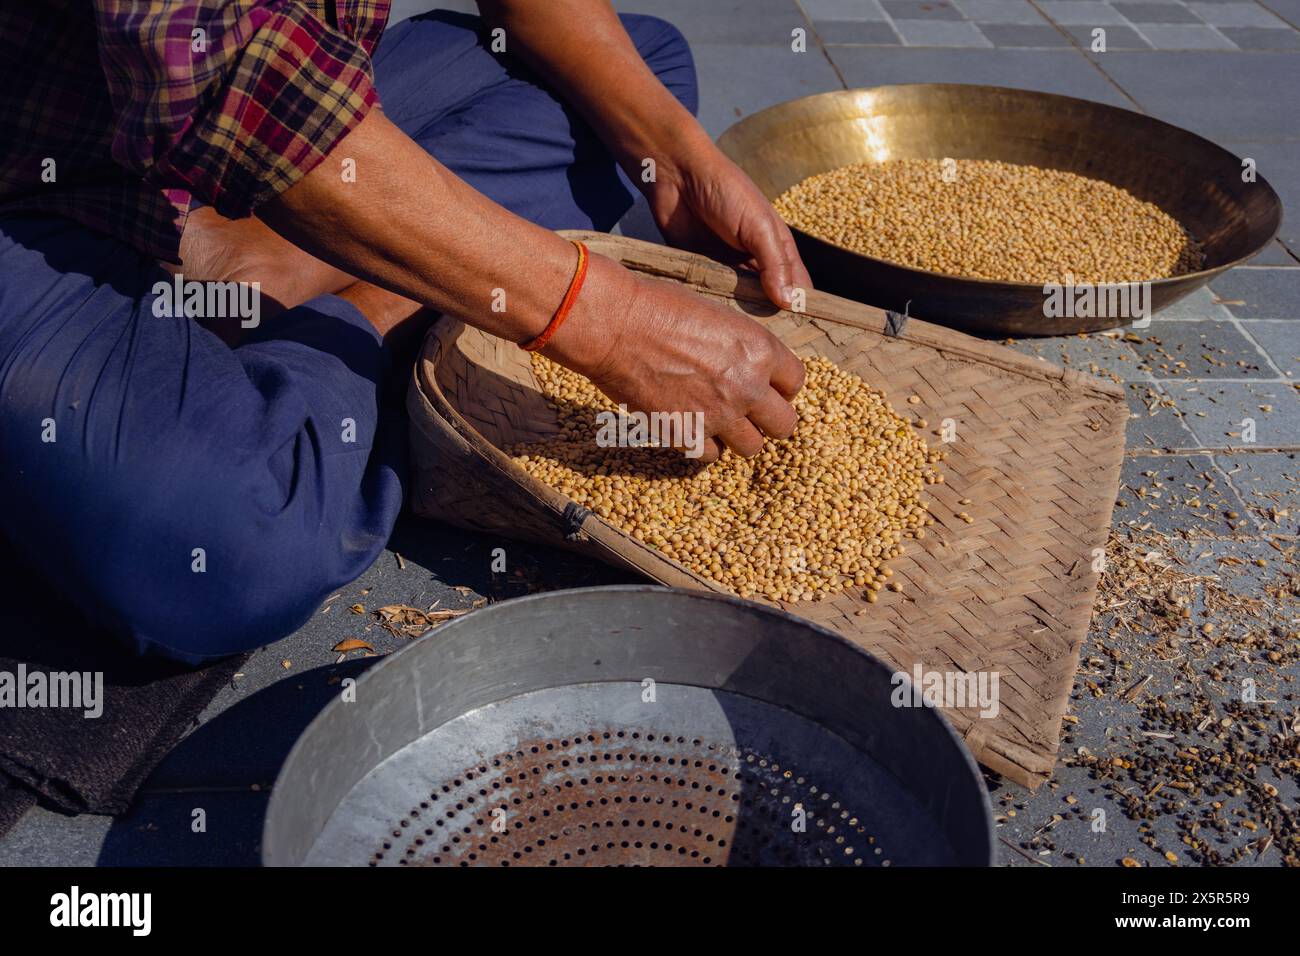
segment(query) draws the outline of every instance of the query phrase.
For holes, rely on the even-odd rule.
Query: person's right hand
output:
[[[702,412],[706,439],[702,457],[705,462],[716,460],[724,445],[745,457],[759,454],[765,437],[789,438],[799,419],[790,402],[804,384],[804,365],[774,334],[744,314],[712,302],[693,291],[670,282],[638,278],[612,260],[592,254],[586,281],[573,312],[542,353],[590,378],[611,399],[640,412]]]

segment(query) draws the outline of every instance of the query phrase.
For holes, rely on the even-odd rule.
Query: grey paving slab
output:
[[[1201,443],[1187,426],[1183,415],[1176,406],[1170,407],[1172,400],[1160,384],[1133,382],[1125,385],[1125,394],[1130,412],[1126,430],[1126,447],[1134,451],[1199,448]]]
[[[1270,379],[1278,377],[1267,359],[1234,323],[1208,320],[1199,322],[1174,321],[1154,319],[1149,327],[1136,333],[1143,341],[1132,346],[1142,359],[1144,369],[1157,379],[1217,378]]]
[[[1262,348],[1284,375],[1295,375],[1300,377],[1300,331],[1294,323],[1275,321],[1259,321],[1241,320],[1240,325],[1244,332]]]
[[[961,11],[945,0],[881,0],[881,5],[893,20],[925,20],[929,19],[957,21],[963,19]]]
[[[112,817],[89,815],[67,816],[38,806],[28,811],[0,841],[0,867],[27,866],[94,866],[98,861],[100,849],[113,823]]]
[[[96,863],[101,866],[255,866],[260,864],[261,832],[269,796],[269,790],[229,792],[148,793],[142,796],[128,814],[115,819],[104,835]]]
[[[1283,139],[1295,136],[1300,126],[1300,97],[1288,96],[1284,91],[1300,88],[1300,59],[1284,53],[1196,51],[1111,52],[1093,56],[1098,65],[1145,110],[1160,119],[1186,128],[1211,139],[1244,141]]]
[[[1235,45],[1222,34],[1210,26],[1199,24],[1153,24],[1137,25],[1142,34],[1157,50],[1228,50],[1235,49]]]
[[[967,19],[981,23],[1016,24],[1044,24],[1044,18],[1035,7],[1026,0],[954,0],[955,5],[960,9]]]
[[[1105,760],[1112,757],[1133,758],[1135,736],[1152,728],[1140,708],[1142,702],[1123,699],[1123,690],[1141,675],[1154,678],[1148,692],[1166,694],[1179,685],[1185,654],[1168,661],[1147,648],[1151,639],[1134,633],[1118,640],[1124,623],[1114,616],[1100,612],[1081,651],[1081,667],[1068,710],[1079,722],[1063,727],[1061,759],[1050,783],[1033,793],[996,781],[991,793],[1004,864],[1020,866],[1116,866],[1126,857],[1148,867],[1170,866],[1163,853],[1175,852],[1175,865],[1188,865],[1187,852],[1176,824],[1178,813],[1162,813],[1140,826],[1126,814],[1120,794],[1131,787],[1125,773],[1105,774],[1116,779],[1108,785],[1074,761],[1084,750]],[[1205,697],[1216,710],[1232,697],[1237,688],[1229,682],[1206,681],[1197,683],[1197,694]],[[1238,826],[1207,837],[1216,849],[1225,853],[1254,839],[1255,835]],[[1176,734],[1176,741],[1218,747],[1227,739],[1214,728],[1203,733]],[[1262,547],[1257,540],[1223,542],[1221,549],[1244,561]],[[1242,802],[1225,794],[1218,797],[1228,813],[1236,812]],[[1173,707],[1183,709],[1188,694],[1173,694]],[[1276,854],[1264,857],[1257,865],[1277,865]],[[1255,666],[1250,669],[1267,680],[1270,668]],[[1198,569],[1207,571],[1220,569],[1196,561]],[[1159,465],[1146,459],[1134,467]],[[1188,647],[1199,656],[1201,647]],[[1282,782],[1290,793],[1291,781]],[[1150,782],[1138,785],[1148,790]]]
[[[1192,2],[1187,5],[1204,21],[1215,26],[1272,28],[1284,30],[1288,28],[1286,23],[1269,11],[1253,3],[1216,3]]]
[[[823,42],[827,44],[889,45],[900,45],[902,40],[889,21],[863,21],[815,21],[815,27]]]
[[[388,22],[390,26],[416,15],[438,9],[474,14],[478,13],[477,4],[471,0],[392,0]]]
[[[1159,319],[1167,321],[1172,320],[1180,320],[1199,321],[1205,319],[1230,320],[1232,315],[1225,306],[1216,301],[1217,297],[1208,287],[1203,286],[1156,314]]]
[[[83,814],[73,818],[41,808],[32,809],[0,841],[0,866],[253,866],[259,862],[259,845],[269,792],[242,790],[177,793],[145,793],[128,813],[116,818]],[[201,821],[202,831],[195,831],[196,821]]]
[[[1260,4],[1286,21],[1292,26],[1300,29],[1300,0],[1259,0]]]
[[[1063,25],[1074,25],[1091,27],[1110,25],[1126,25],[1128,21],[1118,12],[1105,3],[1100,3],[1095,0],[1042,0],[1039,5],[1051,20]]]
[[[1285,246],[1279,241],[1275,240],[1267,245],[1259,254],[1249,260],[1249,264],[1259,266],[1280,266],[1289,267],[1300,266],[1300,262],[1287,251]]]
[[[908,49],[871,49],[836,47],[830,53],[851,88],[896,83],[923,82],[974,83],[1038,90],[1095,100],[1120,106],[1131,105],[1078,50]]]
[[[1208,485],[1199,475],[1215,472],[1215,462],[1210,454],[1133,456],[1125,459],[1112,523],[1118,525],[1129,522],[1146,525],[1163,534],[1176,535],[1187,527],[1189,519],[1184,500],[1194,494],[1201,503],[1196,509],[1200,516],[1193,519],[1196,524],[1208,530],[1227,533],[1230,529],[1229,513],[1243,514],[1246,507],[1228,482],[1215,480],[1213,493],[1200,491]],[[1198,489],[1192,493],[1188,486]]]
[[[694,47],[701,88],[700,119],[707,131],[715,137],[739,119],[766,107],[794,98],[842,88],[839,78],[822,52],[812,46],[806,53],[793,53],[789,47],[745,47],[698,44]],[[842,47],[838,50],[868,49]]]
[[[992,43],[981,33],[975,24],[966,21],[924,20],[908,20],[894,19],[893,24],[907,45],[915,47],[991,47]]]
[[[1035,356],[1052,363],[1118,382],[1145,381],[1147,377],[1138,370],[1140,359],[1132,344],[1124,340],[1121,333],[1094,333],[1084,336],[1068,336],[1017,340],[1011,347],[1024,354]]]
[[[1211,281],[1210,287],[1214,294],[1231,313],[1239,318],[1300,320],[1300,268],[1258,268],[1252,267],[1234,269]]]
[[[878,0],[801,0],[801,5],[806,13],[815,20],[820,19],[839,21],[857,20],[862,21],[879,21],[888,19]]]
[[[1131,22],[1140,24],[1155,23],[1159,24],[1194,23],[1201,22],[1196,15],[1180,4],[1141,2],[1114,2],[1111,7]]]
[[[150,789],[232,788],[271,787],[293,743],[319,711],[340,693],[343,678],[356,679],[382,658],[353,653],[345,664],[310,667],[301,662],[302,652],[290,671],[277,672],[281,660],[292,660],[293,646],[331,647],[337,642],[327,628],[312,624],[292,637],[260,652],[269,667],[245,668],[246,674],[210,705],[199,727],[179,743],[152,774],[147,785]],[[390,646],[390,642],[371,641],[382,655],[410,642],[403,638],[400,646]]]
[[[1069,26],[1063,27],[1081,48],[1091,50],[1099,39],[1104,46],[1099,52],[1108,52],[1120,50],[1151,49],[1150,45],[1133,27],[1120,25],[1108,25],[1104,26]],[[1094,36],[1095,31],[1101,32]]]
[[[1183,412],[1187,423],[1203,447],[1255,450],[1300,447],[1300,398],[1290,383],[1192,383],[1168,381],[1160,383]],[[1244,421],[1254,421],[1255,439],[1253,443],[1245,441]]]
[[[1123,858],[1135,858],[1157,866],[1165,862],[1143,844],[1138,824],[1124,816],[1122,807],[1106,789],[1096,784],[1084,769],[1059,763],[1050,785],[1032,793],[1003,782],[991,789],[1000,865],[1022,867],[1116,866]],[[1117,723],[1116,712],[1123,706],[1109,701],[1097,702],[1078,694],[1071,704],[1071,712],[1089,725]],[[1102,753],[1109,740],[1094,741],[1079,732],[1064,736],[1065,758],[1068,762],[1075,748],[1085,746]],[[1104,812],[1105,830],[1096,830],[1092,824],[1096,811]],[[1126,717],[1136,711],[1128,705]]]
[[[1037,25],[1013,24],[990,24],[980,23],[978,29],[998,48],[1056,48],[1072,46],[1070,39],[1059,30],[1049,24]]]
[[[1293,255],[1300,253],[1300,171],[1300,127],[1297,127],[1297,137],[1285,142],[1275,138],[1270,141],[1247,141],[1228,138],[1219,143],[1239,157],[1251,157],[1256,161],[1258,172],[1277,193],[1282,202],[1284,213],[1279,238],[1289,249]]]
[[[1293,30],[1264,29],[1251,27],[1240,28],[1226,27],[1218,27],[1219,31],[1241,49],[1246,50],[1273,51],[1284,51],[1300,49],[1300,32]]]
[[[1300,517],[1300,456],[1295,453],[1243,453],[1216,456],[1216,462],[1246,506],[1255,511],[1266,529],[1277,532],[1293,532]],[[1289,512],[1285,516],[1277,512]]]
[[[710,0],[706,4],[693,0],[614,0],[615,8],[624,13],[641,13],[660,17],[674,24],[692,45],[705,44],[738,46],[763,45],[783,45],[788,48],[791,42],[791,31],[796,28],[808,29],[808,22],[803,12],[793,0]]]

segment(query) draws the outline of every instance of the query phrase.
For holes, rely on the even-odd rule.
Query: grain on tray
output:
[[[922,538],[932,520],[920,495],[925,485],[944,480],[934,467],[947,453],[929,449],[913,423],[895,413],[882,392],[823,358],[805,359],[806,385],[794,402],[800,421],[790,439],[766,442],[760,455],[749,460],[727,451],[713,464],[703,465],[671,449],[598,446],[596,414],[617,407],[585,378],[534,353],[533,370],[559,421],[560,431],[553,437],[507,449],[524,471],[560,491],[620,529],[708,579],[740,594],[790,602],[819,599],[853,587],[865,590],[867,600],[874,601],[893,573],[884,563],[899,554],[904,537]]]
[[[1198,270],[1205,259],[1200,244],[1175,220],[1153,203],[1141,201],[1121,187],[1068,172],[987,160],[899,159],[846,166],[807,178],[778,197],[774,204],[787,223],[829,243],[894,263],[938,273],[988,280],[1035,283],[1116,283],[1155,280]]]

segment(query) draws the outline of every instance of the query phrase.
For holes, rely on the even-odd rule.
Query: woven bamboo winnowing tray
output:
[[[870,605],[856,588],[826,600],[785,605],[792,612],[838,631],[910,675],[918,663],[925,672],[996,672],[999,692],[997,716],[981,717],[977,706],[944,710],[981,763],[1019,783],[1035,787],[1050,773],[1098,578],[1094,559],[1105,544],[1122,462],[1127,407],[1120,388],[942,327],[912,319],[894,336],[885,312],[829,295],[811,292],[802,315],[770,306],[755,278],[694,255],[635,240],[593,233],[571,234],[644,275],[681,283],[740,309],[768,326],[800,356],[823,355],[884,391],[897,409],[923,416],[933,428],[950,419],[953,437],[941,467],[946,481],[926,489],[934,524],[922,541],[906,539],[906,553],[890,562],[903,593],[885,591]],[[573,511],[571,500],[515,467],[499,448],[552,433],[556,419],[537,389],[526,352],[446,316],[430,331],[409,392],[416,513],[480,531],[571,548],[676,587],[720,589],[599,518]]]

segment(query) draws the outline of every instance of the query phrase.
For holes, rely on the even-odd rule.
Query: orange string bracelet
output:
[[[589,255],[585,244],[576,240],[571,240],[578,250],[578,262],[571,282],[557,310],[545,328],[537,337],[519,347],[526,351],[538,351],[545,346],[568,316],[585,280]]]

